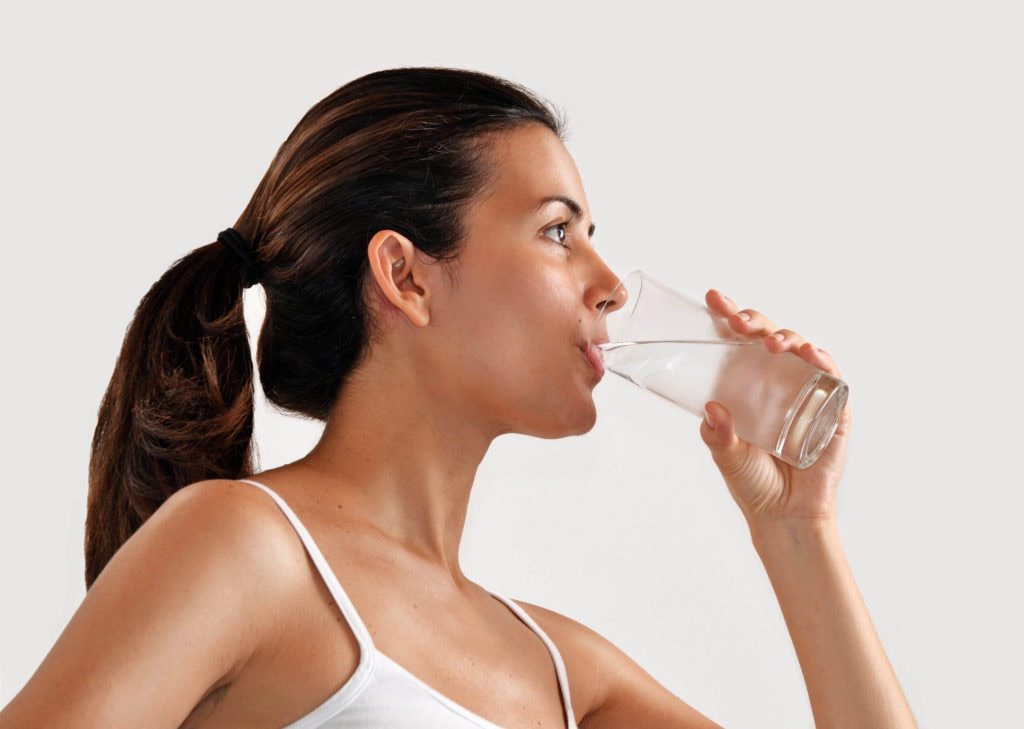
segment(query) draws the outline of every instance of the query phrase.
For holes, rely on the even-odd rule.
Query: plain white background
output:
[[[837,509],[843,543],[876,627],[922,727],[1007,726],[1019,721],[1022,637],[1021,536],[1019,297],[1024,187],[1022,15],[1015,2],[821,2],[631,4],[625,9],[574,3],[203,4],[154,7],[105,4],[26,5],[4,12],[3,218],[4,473],[0,520],[0,704],[9,701],[35,670],[84,597],[82,544],[90,437],[124,331],[141,296],[172,262],[235,221],[280,144],[307,109],[338,86],[375,69],[406,65],[442,65],[483,70],[523,83],[568,112],[570,141],[598,230],[594,242],[617,272],[638,266],[696,298],[713,286],[832,352],[850,386],[854,426]],[[466,574],[495,591],[562,611],[609,637],[672,691],[726,727],[811,727],[812,719],[802,677],[781,613],[740,514],[699,436],[699,419],[611,374],[594,390],[599,422],[586,436],[549,441],[510,434],[496,441],[478,473],[461,553]],[[316,426],[269,412],[259,401],[257,438],[264,468],[295,458],[316,441]],[[251,331],[260,324],[262,289],[246,291]]]

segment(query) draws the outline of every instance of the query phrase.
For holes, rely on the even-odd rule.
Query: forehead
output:
[[[556,195],[564,195],[579,201],[583,208],[585,216],[589,218],[589,209],[577,168],[567,149],[551,130],[541,124],[527,124],[498,138],[493,145],[495,176],[490,196],[485,203],[492,212],[525,215],[533,214],[544,198]]]

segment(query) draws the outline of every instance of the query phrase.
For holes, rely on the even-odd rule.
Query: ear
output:
[[[424,326],[429,323],[430,285],[423,265],[418,261],[414,244],[407,238],[392,230],[380,230],[370,240],[367,250],[371,273],[376,283],[375,289],[378,299],[382,296],[403,313],[417,326]]]

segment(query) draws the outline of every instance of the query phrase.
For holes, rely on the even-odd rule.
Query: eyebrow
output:
[[[537,213],[546,205],[553,202],[560,202],[567,206],[572,212],[572,221],[579,220],[582,215],[582,208],[580,204],[572,198],[564,195],[553,195],[542,199],[535,210]],[[588,237],[592,237],[596,229],[596,225],[592,223],[589,228]]]

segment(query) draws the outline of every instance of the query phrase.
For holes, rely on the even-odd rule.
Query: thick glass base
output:
[[[849,389],[845,382],[824,374],[820,373],[809,378],[793,406],[787,414],[773,454],[802,470],[813,464],[830,441],[837,427],[849,395]]]

